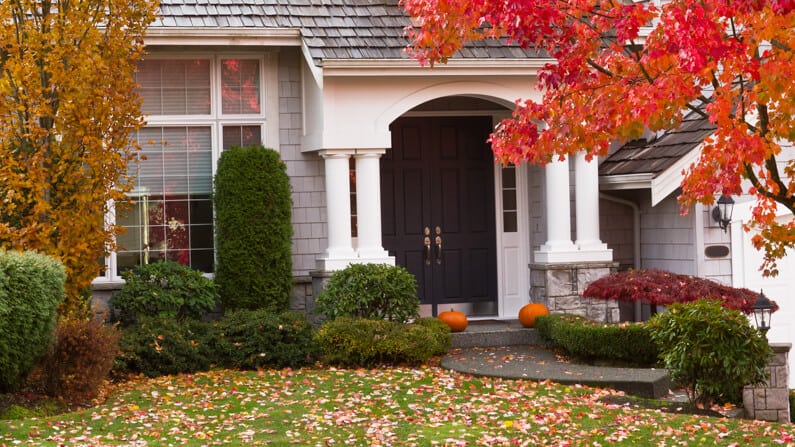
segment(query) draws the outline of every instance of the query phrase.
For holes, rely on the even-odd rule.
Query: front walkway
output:
[[[454,349],[440,361],[442,367],[460,372],[476,375],[516,379],[547,380],[564,384],[579,384],[616,389],[638,396],[650,398],[661,398],[670,395],[671,384],[666,370],[661,369],[606,367],[572,363],[560,357],[553,351],[542,347],[527,345],[513,345],[515,346],[476,348],[460,348]]]

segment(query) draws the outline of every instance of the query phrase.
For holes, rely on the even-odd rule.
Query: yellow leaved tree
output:
[[[154,0],[1,0],[0,5],[0,249],[36,250],[60,259],[67,268],[67,297],[60,309],[61,315],[87,311],[86,291],[101,269],[99,259],[111,249],[117,228],[105,223],[105,216],[114,200],[121,199],[132,186],[126,165],[136,156],[131,134],[141,126],[140,102],[135,93],[134,69],[143,52],[142,36],[149,23],[154,19],[157,5]]]

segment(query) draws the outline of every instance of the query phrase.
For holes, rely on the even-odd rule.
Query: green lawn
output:
[[[574,446],[641,445],[653,446],[750,445],[762,446],[795,445],[795,426],[674,414],[602,403],[599,399],[615,392],[585,387],[487,378],[478,378],[431,367],[366,370],[311,369],[252,372],[215,371],[210,373],[134,381],[117,386],[105,404],[95,408],[54,417],[16,421],[0,421],[0,446],[28,445],[79,446],[119,445],[132,446],[274,445],[328,446],[333,445],[457,446],[470,445]]]

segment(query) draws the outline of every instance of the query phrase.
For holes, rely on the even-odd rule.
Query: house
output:
[[[294,307],[304,308],[332,272],[352,263],[395,263],[406,267],[417,278],[423,313],[430,314],[453,307],[476,317],[512,318],[530,300],[546,302],[555,310],[575,311],[610,320],[619,319],[620,308],[579,298],[579,292],[592,280],[620,267],[652,267],[709,277],[741,285],[756,285],[738,246],[748,247],[737,222],[727,234],[711,221],[708,207],[680,217],[676,194],[682,169],[697,155],[698,142],[710,130],[697,120],[646,145],[626,146],[598,165],[581,155],[544,167],[495,165],[486,140],[495,123],[510,115],[515,100],[535,95],[536,74],[549,58],[495,42],[480,42],[467,47],[447,65],[423,68],[405,53],[404,28],[411,22],[394,1],[376,0],[219,0],[162,0],[161,15],[145,36],[148,54],[137,72],[147,124],[137,135],[148,158],[140,164],[134,212],[115,218],[129,230],[118,242],[122,249],[108,257],[106,274],[93,283],[98,296],[119,287],[120,271],[160,258],[174,259],[211,274],[213,270],[212,178],[220,152],[233,145],[259,143],[278,150],[286,164],[293,191]],[[774,336],[784,319],[775,321]],[[740,264],[744,279],[735,278]]]

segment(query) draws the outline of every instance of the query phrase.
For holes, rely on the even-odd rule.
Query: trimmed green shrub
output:
[[[211,323],[191,319],[177,320],[165,317],[141,317],[136,324],[123,330],[120,342],[121,353],[115,365],[116,369],[125,372],[142,373],[150,378],[164,375],[205,371],[210,368],[212,352],[209,341],[213,333]]]
[[[60,262],[48,256],[31,252],[0,251],[0,366],[0,390],[10,390],[32,370],[40,356],[48,349],[51,344],[55,326],[58,304],[64,299],[65,270]]]
[[[765,367],[772,353],[765,336],[751,326],[747,318],[738,311],[725,308],[717,300],[699,300],[694,302],[674,304],[665,312],[653,316],[649,323],[652,339],[657,343],[664,365],[668,369],[673,382],[685,388],[692,403],[708,406],[713,403],[734,402],[739,401],[743,386],[763,383],[766,379]]]
[[[381,365],[420,364],[432,357],[446,353],[450,348],[452,339],[448,326],[432,318],[420,319],[411,325],[382,319],[369,319],[346,317],[341,317],[323,324],[317,333],[316,338],[323,354],[324,361],[331,364],[347,367],[372,367]]]
[[[43,384],[48,395],[61,398],[68,402],[79,402],[93,398],[109,374],[119,353],[119,341],[120,333],[118,327],[105,325],[102,318],[96,317],[92,319],[61,319],[58,323],[53,345],[41,362]]]
[[[291,212],[292,204],[290,185],[284,164],[274,150],[256,146],[225,150],[220,157],[216,174],[214,198],[216,225],[216,262],[215,280],[220,287],[221,299],[227,309],[255,309],[262,308],[275,312],[287,310],[289,306],[289,298],[293,283],[291,250],[292,238]]]
[[[564,314],[554,314],[537,317],[535,327],[540,335],[562,349],[575,358],[588,362],[618,362],[638,366],[651,366],[657,363],[659,352],[656,345],[652,339],[648,325],[641,323],[627,323],[611,324],[599,323],[580,316]]]
[[[789,393],[790,416],[790,422],[795,422],[795,390],[790,390]]]
[[[119,321],[125,326],[131,324],[141,317],[156,317],[183,319],[188,318],[198,318],[215,309],[218,298],[218,288],[212,280],[203,276],[201,272],[173,261],[160,261],[151,264],[138,266],[121,274],[126,282],[120,291],[110,298],[109,305],[112,313],[111,318],[115,321]]]
[[[243,369],[254,369],[264,367],[299,367],[313,362],[318,352],[317,346],[314,341],[314,329],[307,321],[304,315],[294,312],[275,314],[261,308],[260,310],[238,310],[224,316],[222,320],[215,325],[216,335],[213,342],[215,357],[221,364],[227,367]]]
[[[386,319],[404,323],[419,316],[419,301],[417,297],[415,279],[405,268],[384,264],[352,264],[342,270],[333,273],[327,285],[316,299],[315,311],[331,320],[342,317],[355,317],[367,319]]]

